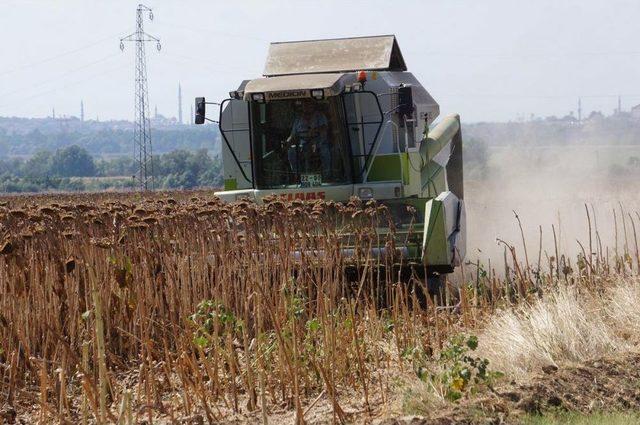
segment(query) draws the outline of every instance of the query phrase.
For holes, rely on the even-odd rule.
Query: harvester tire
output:
[[[432,274],[427,277],[427,289],[431,297],[439,295],[444,287],[445,281],[445,276],[443,275]]]

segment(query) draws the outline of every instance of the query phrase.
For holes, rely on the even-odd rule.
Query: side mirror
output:
[[[195,124],[204,124],[205,120],[206,112],[206,105],[205,98],[203,97],[198,97],[196,98],[195,99]]]
[[[414,108],[412,94],[412,87],[409,85],[401,85],[398,89],[398,111],[400,115],[406,117],[410,118],[413,114]]]

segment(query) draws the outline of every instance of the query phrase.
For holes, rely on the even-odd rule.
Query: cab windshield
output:
[[[351,183],[352,179],[350,154],[345,131],[342,103],[338,96],[322,100],[306,99],[274,101],[265,103],[251,102],[251,124],[256,183],[257,189],[313,187]]]

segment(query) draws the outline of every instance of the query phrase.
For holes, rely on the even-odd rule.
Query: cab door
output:
[[[373,158],[375,147],[383,122],[383,114],[377,97],[374,92],[363,91],[361,92],[354,92],[344,93],[343,97],[345,112],[345,117],[353,161],[354,182],[358,183],[366,179],[366,172]]]
[[[222,152],[224,179],[224,190],[250,189],[254,187],[254,180],[252,166],[249,102],[236,99],[228,99],[222,102],[219,123],[219,127],[222,139]]]

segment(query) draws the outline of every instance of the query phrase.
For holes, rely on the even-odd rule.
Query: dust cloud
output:
[[[605,254],[608,247],[610,255],[617,249],[622,253],[626,246],[629,253],[635,255],[633,226],[640,227],[640,174],[634,158],[640,157],[640,147],[605,145],[572,146],[527,148],[517,147],[489,147],[487,167],[481,172],[471,172],[465,178],[465,199],[467,211],[467,260],[474,262],[480,260],[485,263],[489,260],[499,269],[503,263],[504,246],[495,241],[499,238],[516,247],[520,257],[524,255],[522,238],[514,210],[522,222],[530,264],[536,265],[540,256],[543,264],[547,263],[547,256],[554,256],[555,251],[552,224],[555,228],[560,254],[575,255],[582,251],[578,241],[589,251],[589,227],[585,204],[589,211],[592,229],[592,252],[600,244]],[[616,244],[616,220],[618,236]]]

